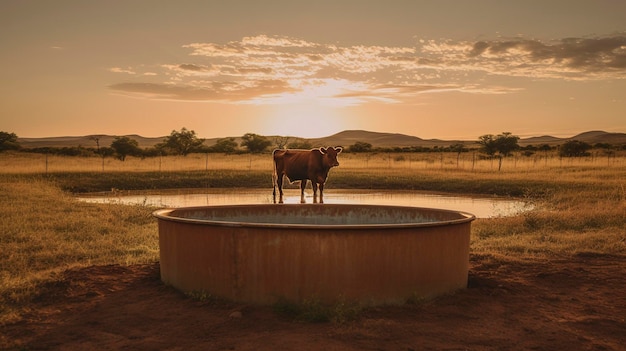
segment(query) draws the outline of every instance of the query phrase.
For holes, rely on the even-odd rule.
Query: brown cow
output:
[[[323,195],[324,183],[326,182],[329,170],[333,167],[338,166],[337,155],[342,151],[342,147],[329,147],[309,150],[281,149],[274,150],[273,155],[275,169],[274,176],[274,182],[273,199],[276,204],[276,186],[279,190],[279,203],[283,203],[283,176],[286,175],[290,182],[300,181],[301,195],[301,203],[305,203],[304,192],[308,180],[310,180],[313,188],[313,202],[317,204],[317,194],[318,184],[320,189],[319,203],[323,203]]]

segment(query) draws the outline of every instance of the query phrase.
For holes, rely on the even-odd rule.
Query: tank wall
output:
[[[469,261],[470,222],[413,228],[344,229],[306,229],[220,226],[181,222],[159,219],[159,232],[162,280],[184,291],[205,291],[214,295],[250,303],[270,304],[281,298],[293,301],[314,298],[329,301],[340,299],[358,300],[367,304],[404,303],[408,297],[429,297],[466,287]]]

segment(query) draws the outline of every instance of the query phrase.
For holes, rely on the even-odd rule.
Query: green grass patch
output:
[[[330,322],[339,324],[348,322],[356,319],[363,309],[360,303],[348,301],[344,299],[339,299],[339,301],[330,304],[324,302],[317,298],[313,297],[298,303],[280,299],[273,304],[273,310],[278,314],[286,316],[295,320],[310,323],[323,323]]]

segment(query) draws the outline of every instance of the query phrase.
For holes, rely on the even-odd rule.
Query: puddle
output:
[[[455,196],[439,194],[427,194],[414,191],[380,190],[364,190],[328,189],[324,195],[324,203],[335,204],[364,204],[427,207],[467,212],[474,214],[478,218],[486,218],[512,216],[532,209],[532,206],[522,201],[505,198]],[[118,204],[141,205],[155,207],[181,207],[215,205],[258,204],[273,204],[271,189],[189,189],[187,190],[165,190],[158,193],[133,192],[124,192],[120,194],[111,193],[92,195],[83,195],[76,198],[80,201],[95,203],[113,203]],[[286,204],[294,204],[300,201],[299,189],[285,189],[285,196],[284,200]],[[304,193],[307,203],[312,203],[312,192],[308,191]]]

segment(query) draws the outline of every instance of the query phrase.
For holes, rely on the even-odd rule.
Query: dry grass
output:
[[[542,177],[550,181],[550,186],[541,198],[528,199],[537,203],[537,209],[515,217],[477,220],[473,228],[472,251],[484,253],[494,252],[512,256],[565,256],[577,253],[593,253],[622,255],[626,254],[626,167],[601,167],[593,168],[571,167],[566,169],[555,169],[539,173],[515,174],[508,178],[519,177],[529,179]]]
[[[86,157],[21,153],[0,153],[0,173],[12,173],[16,174],[33,173],[44,174],[48,173],[69,172],[159,172],[186,171],[221,170],[242,170],[261,169],[272,170],[272,161],[270,154],[247,154],[235,155],[213,154],[191,154],[187,156],[168,156],[144,158],[129,157],[124,161],[112,158],[103,159],[98,157]]]
[[[399,188],[408,184],[418,190],[421,184],[431,184],[424,189],[466,193],[521,194],[534,203],[535,209],[520,216],[477,220],[472,225],[471,253],[501,255],[513,259],[564,257],[581,252],[626,256],[626,157],[618,157],[609,162],[603,158],[567,160],[552,159],[535,161],[530,159],[506,159],[501,172],[488,160],[471,162],[471,157],[456,165],[456,155],[412,154],[380,154],[366,155],[344,154],[340,157],[341,166],[331,172],[331,179],[339,187],[367,187],[371,183],[379,187]],[[80,203],[43,175],[41,155],[23,154],[0,154],[0,254],[0,324],[13,318],[20,305],[34,296],[43,282],[54,280],[57,273],[74,266],[144,263],[158,261],[158,234],[155,220],[151,216],[151,207]],[[193,170],[216,169],[257,172],[271,172],[271,158],[267,155],[208,155],[192,155],[185,158],[167,157],[147,160],[131,159],[124,162],[105,159],[105,175],[125,170],[124,179],[147,168],[152,172],[160,161],[161,172]],[[48,172],[91,172],[94,179],[102,176],[100,158],[48,157]]]
[[[0,204],[0,273],[0,322],[11,318],[14,308],[33,296],[41,283],[52,279],[60,272],[70,267],[107,264],[127,264],[151,262],[158,260],[158,236],[155,223],[151,215],[152,209],[136,206],[121,206],[78,203],[68,194],[64,193],[52,184],[44,180],[32,181],[24,181],[19,179],[3,178],[0,181],[0,196],[3,200]]]
[[[217,170],[266,170],[271,173],[273,165],[270,153],[229,155],[219,154],[191,154],[187,156],[169,156],[145,158],[128,157],[125,162],[112,158],[85,157],[6,152],[0,154],[0,173],[36,173],[40,174],[62,172],[167,172]],[[462,153],[458,158],[456,153],[433,153],[368,153],[362,154],[342,153],[339,158],[341,169],[352,170],[366,169],[371,170],[433,171],[442,170],[459,170],[475,172],[493,172],[498,170],[498,160],[481,159],[478,152]],[[619,151],[616,157],[608,158],[599,154],[590,157],[578,158],[560,158],[554,153],[546,155],[542,153],[527,157],[518,155],[504,159],[500,173],[521,173],[555,169],[602,167],[621,168],[626,167],[626,151]]]

